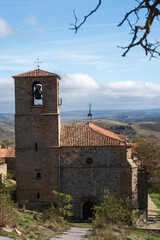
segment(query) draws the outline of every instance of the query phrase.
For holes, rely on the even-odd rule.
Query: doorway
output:
[[[93,209],[95,204],[91,201],[88,201],[84,203],[83,208],[83,219],[88,219],[93,217],[94,209]]]

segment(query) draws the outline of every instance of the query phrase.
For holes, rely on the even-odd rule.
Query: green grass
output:
[[[157,207],[158,208],[160,208],[160,194],[158,193],[149,193],[150,196],[152,200],[155,204]]]
[[[92,228],[93,227],[93,223],[85,222],[87,223],[84,222],[76,223],[72,222],[74,223],[70,223],[69,225],[75,227],[89,228]]]
[[[134,240],[141,240],[139,239],[144,240],[160,240],[160,236],[156,235],[157,234],[150,233],[146,231],[142,230],[134,230],[132,234],[130,235],[134,237]]]
[[[114,226],[107,226],[104,228],[97,229],[97,232],[93,231],[93,235],[88,238],[90,240],[127,240],[160,240],[160,235],[148,232],[144,230],[141,230],[133,229],[129,227],[125,227],[113,225]]]

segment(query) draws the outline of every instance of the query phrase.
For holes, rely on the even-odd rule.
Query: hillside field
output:
[[[96,125],[113,132],[117,134],[123,135],[127,137],[127,138],[131,140],[135,138],[154,138],[160,140],[160,122],[159,120],[155,121],[155,118],[153,122],[150,118],[148,121],[138,121],[126,122],[128,123],[117,121],[109,120],[105,118],[99,118],[99,116],[98,115],[97,119],[93,119],[92,122]],[[7,115],[0,115],[0,143],[4,140],[14,140],[15,136],[14,123],[14,118],[13,114],[9,114]],[[79,116],[75,119],[71,117],[70,118],[68,113],[68,116],[70,121],[65,123],[82,124],[83,124],[87,122],[87,120],[83,120]],[[62,115],[62,121],[63,119],[63,113]],[[63,120],[62,123],[64,122]]]

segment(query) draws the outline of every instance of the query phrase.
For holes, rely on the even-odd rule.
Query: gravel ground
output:
[[[74,240],[87,239],[86,235],[87,237],[90,234],[91,230],[92,229],[86,228],[73,227],[62,235],[61,235],[54,238],[49,239],[52,240]]]

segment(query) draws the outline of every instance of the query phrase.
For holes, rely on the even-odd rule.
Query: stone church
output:
[[[139,169],[131,158],[131,145],[124,141],[117,135],[107,130],[101,128],[90,122],[85,125],[77,125],[71,124],[61,125],[59,107],[60,103],[59,98],[59,87],[60,75],[38,69],[13,76],[15,83],[15,125],[16,147],[16,167],[17,189],[17,198],[19,205],[27,201],[30,206],[34,206],[47,204],[53,200],[52,189],[73,195],[73,205],[74,217],[82,220],[91,216],[93,205],[100,203],[103,199],[103,193],[104,189],[109,189],[109,191],[119,197],[130,197],[134,209],[138,209],[147,210],[147,197],[146,174],[144,169]]]

